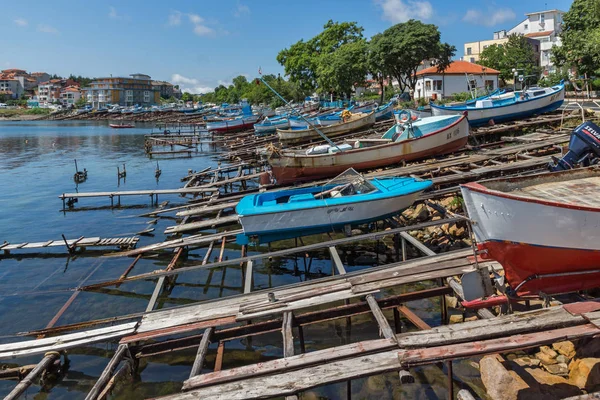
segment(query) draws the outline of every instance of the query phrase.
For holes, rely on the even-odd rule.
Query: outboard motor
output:
[[[600,127],[590,121],[586,121],[572,131],[568,151],[560,160],[553,156],[553,162],[550,163],[549,168],[552,171],[559,171],[571,169],[578,167],[584,167],[596,164],[600,161]]]

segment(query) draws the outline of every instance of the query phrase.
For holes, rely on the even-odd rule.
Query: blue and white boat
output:
[[[431,181],[405,177],[377,178],[366,180],[351,167],[323,186],[281,190],[250,195],[241,199],[236,208],[244,233],[236,237],[239,244],[249,243],[250,238],[257,237],[260,244],[272,241],[331,231],[349,226],[380,220],[394,215],[413,204],[420,194],[432,185]]]
[[[277,128],[285,129],[290,127],[289,121],[287,117],[281,116],[282,117],[269,118],[265,118],[262,122],[254,124],[255,134],[259,136],[262,135],[275,132]]]
[[[452,106],[437,105],[432,102],[430,103],[433,116],[448,115],[455,115],[467,112],[467,117],[471,126],[480,126],[492,123],[497,123],[516,119],[529,117],[535,115],[550,112],[556,110],[563,104],[565,92],[564,83],[562,82],[556,86],[545,88],[533,87],[529,89],[512,93],[499,94],[475,101],[474,103]]]
[[[390,101],[388,103],[378,107],[375,111],[376,121],[378,121],[391,118],[393,113],[394,102]]]

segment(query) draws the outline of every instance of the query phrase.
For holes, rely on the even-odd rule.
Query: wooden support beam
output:
[[[222,370],[223,359],[224,355],[224,346],[225,342],[223,341],[219,341],[219,344],[217,350],[217,355],[216,355],[214,371],[217,372]]]
[[[346,274],[346,271],[344,266],[339,255],[335,246],[330,246],[328,247],[331,257],[332,261],[339,274],[342,275]]]
[[[395,336],[385,316],[379,307],[375,298],[371,295],[367,295],[366,298],[368,304],[379,326],[380,330],[380,335],[387,339],[395,340]]]
[[[208,327],[204,332],[200,344],[198,348],[197,354],[190,373],[190,378],[200,374],[208,349],[210,342],[211,337],[214,331],[214,327]]]
[[[19,398],[33,383],[56,359],[60,358],[60,354],[57,352],[48,352],[44,357],[36,366],[23,380],[19,382],[13,390],[3,399],[7,400],[15,400]]]
[[[251,292],[252,288],[253,266],[253,262],[254,261],[250,260],[246,263],[244,281],[244,293],[246,294]]]
[[[284,357],[289,357],[294,355],[294,344],[292,328],[293,322],[293,314],[291,311],[283,312],[282,337],[283,335],[283,353]]]
[[[430,326],[411,310],[407,307],[404,305],[399,305],[401,306],[397,307],[398,311],[403,314],[406,318],[418,328],[421,330],[427,330],[431,329],[431,326]]]
[[[99,378],[86,397],[85,400],[96,400],[104,387],[111,377],[114,371],[128,351],[128,346],[124,344],[120,344],[106,367]]]
[[[124,363],[110,379],[98,396],[98,400],[103,400],[107,398],[107,397],[111,392],[120,376],[125,374],[127,371],[131,371],[132,367],[130,362],[128,361]]]

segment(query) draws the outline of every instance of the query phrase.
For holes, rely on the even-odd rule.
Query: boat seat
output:
[[[315,199],[313,195],[314,194],[306,193],[304,194],[292,195],[289,200],[289,203],[296,202],[306,201]]]

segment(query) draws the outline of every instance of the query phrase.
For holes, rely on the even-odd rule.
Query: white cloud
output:
[[[201,36],[205,36],[212,35],[216,32],[211,28],[204,24],[204,20],[200,15],[189,13],[188,17],[190,21],[194,26],[193,31],[196,35]]]
[[[28,21],[26,19],[22,18],[16,18],[15,20],[14,18],[14,23],[19,26],[22,27],[24,27],[28,25]]]
[[[222,85],[226,87],[230,87],[229,86],[234,84],[232,83],[234,82],[230,81],[219,80],[217,81],[218,85]]]
[[[40,32],[52,34],[58,34],[59,32],[57,29],[49,25],[41,24],[40,23],[37,27],[37,30]]]
[[[110,19],[117,20],[122,20],[129,19],[128,16],[118,14],[116,8],[112,6],[110,6],[109,9],[109,13],[108,15]]]
[[[178,11],[173,11],[169,14],[168,21],[168,25],[171,26],[177,26],[181,24],[181,19],[182,13]]]
[[[204,20],[200,15],[190,13],[189,15],[188,13],[189,20],[194,24],[200,24],[205,21]]]
[[[195,78],[191,78],[178,74],[173,74],[171,78],[171,84],[179,85],[182,92],[188,92],[194,94],[202,94],[212,92],[214,88],[203,85]]]
[[[419,0],[374,0],[376,4],[382,8],[383,12],[382,19],[397,23],[405,22],[411,19],[427,20],[433,16],[433,7],[429,1]]]
[[[236,8],[235,13],[234,11],[234,16],[239,18],[240,17],[244,15],[250,14],[250,8],[246,5],[242,4],[238,2]]]
[[[463,17],[463,21],[477,25],[481,25],[491,27],[496,25],[501,24],[514,19],[516,15],[511,9],[507,8],[500,8],[496,9],[488,8],[487,12],[482,11],[474,9],[469,9]]]

